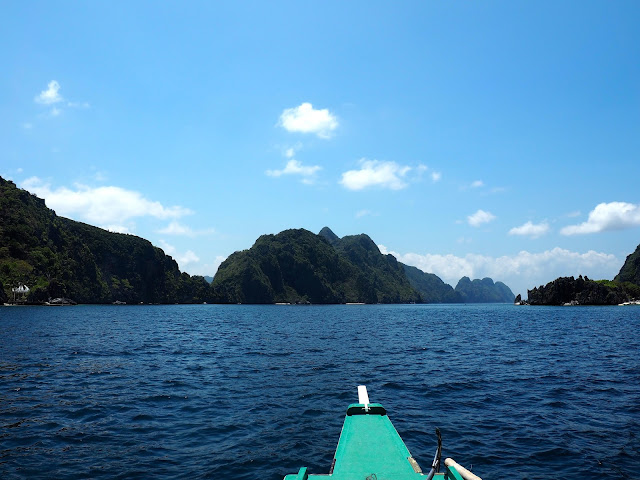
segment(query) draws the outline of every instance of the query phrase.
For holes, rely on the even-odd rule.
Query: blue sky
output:
[[[383,250],[454,285],[461,276],[502,280],[517,294],[566,274],[611,279],[640,241],[640,29],[640,5],[636,2],[440,2],[5,2],[0,9],[0,175],[43,198],[59,215],[146,238],[173,256],[187,273],[213,275],[220,262],[233,251],[249,248],[260,234],[301,227],[317,232],[326,224],[340,236],[367,232]]]

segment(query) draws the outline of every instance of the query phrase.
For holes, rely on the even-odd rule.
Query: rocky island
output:
[[[634,252],[628,256],[620,271],[613,281],[607,280],[592,280],[581,275],[576,278],[572,277],[560,277],[544,286],[537,287],[528,291],[528,303],[532,305],[616,305],[634,301],[640,298],[640,244]]]

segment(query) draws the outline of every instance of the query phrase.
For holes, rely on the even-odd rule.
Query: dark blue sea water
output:
[[[144,306],[0,307],[0,478],[197,478],[278,480],[306,465],[312,473],[328,473],[348,403],[357,403],[357,384],[367,384],[371,401],[382,403],[415,458],[427,469],[436,446],[434,427],[441,428],[444,452],[486,479],[509,478],[640,478],[640,307],[517,307],[509,305],[303,306]]]

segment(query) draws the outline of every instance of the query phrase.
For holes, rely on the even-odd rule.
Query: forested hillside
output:
[[[55,297],[66,297],[80,303],[110,303],[116,301],[131,303],[185,303],[206,301],[210,294],[208,283],[201,277],[193,277],[179,271],[177,263],[160,249],[144,239],[131,235],[115,233],[58,216],[46,206],[44,200],[16,187],[14,183],[0,178],[0,282],[6,297],[11,299],[11,289],[24,284],[30,289],[22,300],[32,303],[41,303]]]

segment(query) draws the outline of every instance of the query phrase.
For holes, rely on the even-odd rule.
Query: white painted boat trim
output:
[[[363,404],[365,408],[365,412],[369,410],[368,404],[370,403],[366,386],[364,385],[359,385],[358,388],[358,396],[359,400],[358,403]]]

